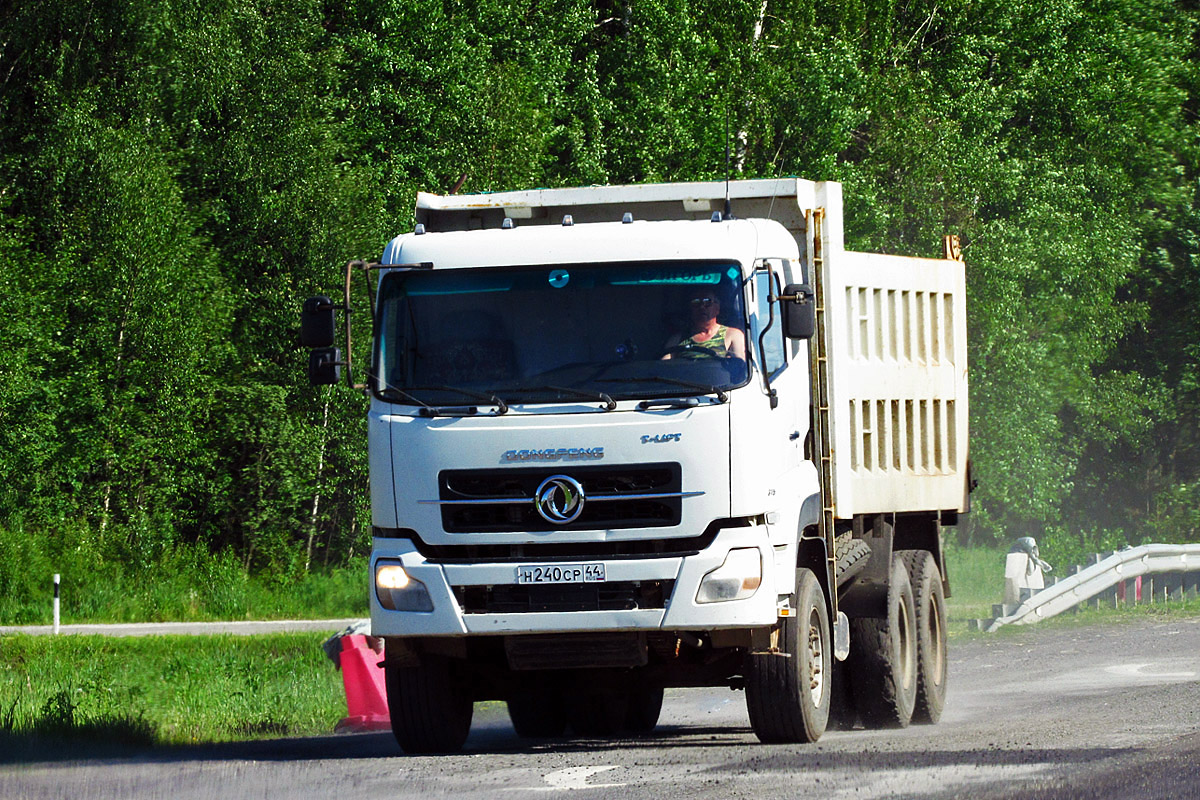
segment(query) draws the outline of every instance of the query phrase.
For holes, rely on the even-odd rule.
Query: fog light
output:
[[[696,598],[696,603],[709,603],[744,599],[752,596],[761,584],[762,576],[762,566],[760,553],[757,548],[738,548],[730,551],[722,565],[704,576],[699,587]]]
[[[423,583],[409,575],[401,565],[392,563],[381,563],[376,566],[375,580],[377,597],[381,606],[388,610],[395,611],[428,612],[433,611],[433,603],[427,588]]]

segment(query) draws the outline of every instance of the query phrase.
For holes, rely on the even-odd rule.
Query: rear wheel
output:
[[[461,749],[469,733],[473,711],[473,699],[467,684],[454,662],[448,659],[427,656],[419,667],[385,667],[387,699],[393,733],[401,748],[409,754],[455,752]]]
[[[752,654],[748,657],[746,676],[746,701],[752,728],[761,741],[771,743],[815,742],[825,730],[829,715],[832,661],[833,657],[829,620],[823,591],[815,576],[809,569],[797,569],[797,587],[792,604],[795,614],[781,620],[778,635],[778,653]]]
[[[507,700],[508,712],[516,733],[523,738],[550,738],[562,736],[566,728],[567,718],[561,691],[551,687],[538,690],[532,687],[522,687],[515,690]]]
[[[621,732],[625,724],[630,700],[628,692],[612,689],[578,690],[568,706],[567,714],[572,730],[576,735],[598,737],[615,735]]]
[[[854,539],[850,533],[846,533],[837,537],[835,541],[835,568],[836,584],[840,587],[858,574],[867,564],[870,558],[871,552],[869,545],[861,539]]]
[[[916,701],[912,720],[918,723],[936,723],[940,718],[945,704],[947,673],[946,607],[940,571],[931,553],[922,549],[898,553],[907,568],[914,596],[917,649],[917,684]]]
[[[916,699],[917,644],[913,593],[905,564],[898,555],[893,557],[890,571],[887,599],[887,618],[857,618],[851,620],[851,649],[849,658],[856,706],[864,726],[868,728],[901,728],[909,726],[913,713]]]
[[[626,729],[632,733],[641,734],[651,733],[657,725],[664,699],[664,691],[662,687],[648,687],[641,686],[630,689],[628,707],[624,723]]]
[[[851,670],[845,662],[839,662],[835,660],[832,669],[832,687],[829,719],[827,730],[852,730],[858,721],[858,713],[852,693]],[[853,538],[849,531],[838,535],[835,541],[835,579],[838,587],[843,586],[864,569],[871,556],[870,547],[864,540]]]

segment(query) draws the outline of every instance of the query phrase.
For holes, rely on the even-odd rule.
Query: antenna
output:
[[[724,213],[723,218],[727,220],[732,218],[730,196],[730,115],[728,102],[726,107],[725,134],[725,192]]]

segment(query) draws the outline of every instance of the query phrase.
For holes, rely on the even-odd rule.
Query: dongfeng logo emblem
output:
[[[535,498],[535,506],[540,516],[552,524],[565,525],[577,519],[582,512],[585,500],[584,490],[578,481],[564,475],[554,475],[544,480],[537,488]]]

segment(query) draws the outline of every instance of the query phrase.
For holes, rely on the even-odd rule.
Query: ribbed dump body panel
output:
[[[828,317],[825,342],[829,360],[829,407],[834,419],[832,452],[836,517],[847,518],[855,514],[936,509],[963,510],[967,452],[967,379],[965,313],[965,272],[962,262],[946,259],[925,259],[842,251],[829,257],[822,272]]]

